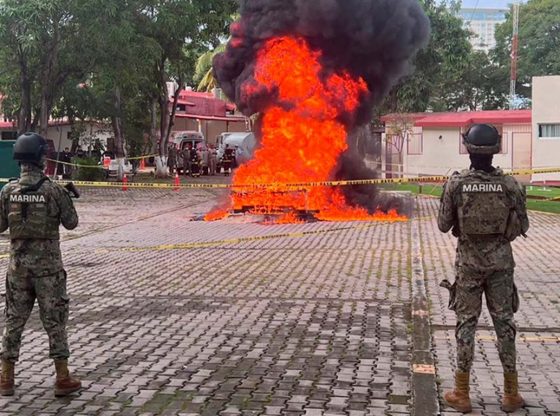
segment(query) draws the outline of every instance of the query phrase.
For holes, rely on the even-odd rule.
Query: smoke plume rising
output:
[[[361,78],[366,82],[368,91],[361,95],[359,104],[352,114],[341,114],[339,119],[347,128],[349,149],[341,158],[335,175],[336,179],[361,179],[374,177],[375,173],[365,166],[362,155],[354,147],[352,137],[359,128],[371,119],[372,110],[398,81],[413,70],[411,62],[418,50],[426,44],[429,37],[429,22],[417,0],[241,0],[241,19],[231,26],[231,38],[225,53],[216,56],[214,63],[215,76],[224,93],[232,100],[245,115],[263,113],[272,106],[289,106],[291,103],[282,103],[277,95],[266,89],[246,88],[256,85],[255,72],[257,54],[269,39],[284,36],[297,36],[305,39],[311,48],[321,51],[322,76],[326,81],[332,74],[344,72],[357,79]],[[346,197],[352,202],[372,210],[380,203],[371,199],[371,188],[350,187],[344,190]]]

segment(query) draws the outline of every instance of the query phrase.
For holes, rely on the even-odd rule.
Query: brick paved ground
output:
[[[518,368],[520,376],[521,392],[528,404],[527,409],[516,414],[543,415],[560,415],[560,262],[558,256],[560,245],[560,216],[533,213],[530,217],[531,227],[528,239],[519,239],[514,242],[514,252],[517,264],[515,277],[521,300],[520,310],[516,315],[518,330]],[[443,278],[452,276],[453,272],[455,240],[450,236],[439,233],[433,216],[437,205],[436,201],[427,199],[420,202],[419,215],[429,217],[421,222],[421,229],[428,294],[432,304],[432,326],[438,375],[441,382],[440,392],[452,386],[455,362],[454,313],[447,309],[448,291],[437,286]],[[504,414],[499,409],[499,401],[503,386],[501,367],[495,346],[496,338],[489,313],[484,306],[477,333],[476,355],[471,392],[475,414],[491,415]],[[442,411],[450,411],[442,405]]]
[[[190,220],[216,203],[218,192],[191,190],[182,192],[97,190],[85,192],[77,204],[83,224],[76,232],[65,232],[63,246],[71,299],[70,340],[73,352],[71,365],[84,380],[85,390],[72,398],[54,399],[52,388],[54,370],[47,357],[47,341],[35,311],[24,334],[21,360],[17,367],[17,392],[13,398],[0,398],[0,414],[29,415],[236,415],[410,415],[415,403],[412,394],[412,366],[413,228],[419,226],[427,291],[432,313],[434,352],[441,389],[449,386],[453,369],[453,317],[446,309],[447,295],[436,284],[451,272],[454,241],[438,232],[434,225],[435,200],[420,200],[418,220],[400,224],[321,223],[265,226],[236,217],[216,224]],[[559,247],[558,216],[532,215],[534,228],[530,240],[516,245],[519,266],[518,283],[524,303],[517,317],[520,325],[520,367],[524,393],[532,407],[518,414],[560,414],[559,264],[552,247]],[[487,314],[481,318],[473,392],[477,414],[497,414],[498,392],[501,387],[500,370]],[[0,240],[0,264],[5,270],[6,239]],[[168,245],[194,243],[181,248]]]

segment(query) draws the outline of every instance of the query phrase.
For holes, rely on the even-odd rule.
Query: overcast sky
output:
[[[503,7],[507,8],[509,4],[513,4],[513,0],[462,0],[463,7],[468,8],[475,8],[473,7],[482,8],[503,8]]]

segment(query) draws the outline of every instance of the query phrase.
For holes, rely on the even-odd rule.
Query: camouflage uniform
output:
[[[456,334],[458,371],[469,373],[473,362],[475,330],[481,312],[482,294],[485,294],[487,305],[492,318],[498,339],[498,351],[505,372],[516,372],[516,351],[515,346],[516,328],[512,318],[518,307],[517,291],[514,284],[513,273],[515,265],[510,241],[527,231],[529,224],[526,211],[524,191],[512,176],[506,176],[498,169],[491,173],[477,170],[468,170],[453,174],[444,187],[438,219],[438,227],[443,233],[452,230],[454,236],[458,237],[456,260],[456,282],[451,288],[450,308],[457,313]]]
[[[22,332],[36,300],[38,301],[42,323],[49,336],[50,357],[56,360],[67,359],[69,355],[66,330],[68,314],[68,298],[66,290],[66,274],[63,267],[59,242],[59,224],[68,229],[74,229],[78,224],[78,217],[72,201],[66,189],[46,179],[41,168],[31,164],[22,164],[21,179],[12,181],[3,188],[0,194],[0,232],[10,229],[11,246],[9,267],[6,279],[6,325],[3,338],[2,359],[13,362],[18,360]],[[42,181],[38,189],[33,189]]]

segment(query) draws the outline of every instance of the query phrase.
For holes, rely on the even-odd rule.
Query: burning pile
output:
[[[343,187],[293,185],[342,179],[366,179],[375,177],[375,172],[368,170],[349,138],[358,127],[369,120],[372,108],[398,79],[409,71],[409,61],[427,38],[429,31],[426,17],[415,0],[246,0],[241,2],[241,20],[232,26],[232,37],[225,54],[219,55],[214,62],[216,76],[224,91],[246,115],[260,114],[260,143],[253,159],[239,168],[235,175],[230,209],[266,213],[282,213],[284,221],[294,221],[298,212],[312,212],[317,219],[332,220],[403,219],[395,209],[395,201],[383,201],[371,186]],[[227,211],[209,215],[208,220],[225,215]]]

